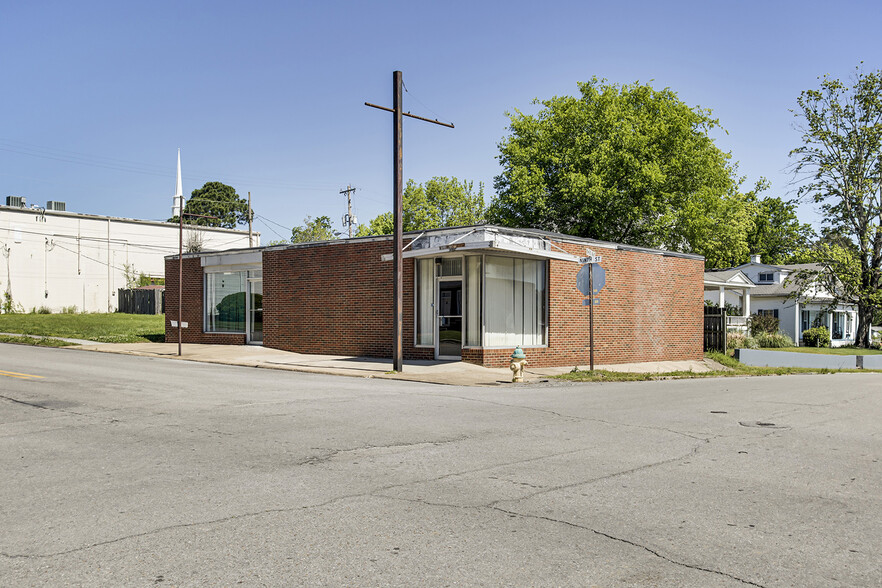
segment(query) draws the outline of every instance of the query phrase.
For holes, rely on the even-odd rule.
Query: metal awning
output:
[[[407,250],[403,252],[402,258],[415,258],[432,257],[437,255],[469,251],[475,253],[480,252],[515,253],[537,257],[570,261],[578,263],[579,257],[565,252],[534,248],[510,242],[501,243],[495,239],[491,240],[454,243],[441,246]],[[385,254],[380,257],[382,261],[392,261],[392,254]]]

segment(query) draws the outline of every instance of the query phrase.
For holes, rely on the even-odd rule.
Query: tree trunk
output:
[[[873,313],[873,307],[864,303],[858,303],[858,320],[855,341],[856,345],[860,347],[869,348],[870,344],[870,326],[872,325]]]

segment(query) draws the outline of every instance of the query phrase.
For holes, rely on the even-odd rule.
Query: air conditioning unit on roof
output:
[[[6,201],[6,205],[16,207],[23,207],[22,208],[26,206],[26,202],[24,197],[16,196],[7,196]]]
[[[66,211],[66,203],[61,201],[47,201],[46,210],[55,211]]]

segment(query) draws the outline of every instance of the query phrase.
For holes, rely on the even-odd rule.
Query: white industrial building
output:
[[[117,308],[117,289],[127,287],[127,274],[163,278],[165,270],[164,256],[179,252],[179,228],[178,224],[66,212],[64,202],[49,201],[46,208],[25,206],[21,198],[8,197],[6,206],[0,205],[0,271],[0,303],[11,304],[15,310],[25,312],[44,307],[56,313],[74,307],[76,311],[95,312],[114,312]],[[249,238],[249,231],[184,225],[184,250],[199,248],[204,251],[233,249],[259,245],[259,233]]]

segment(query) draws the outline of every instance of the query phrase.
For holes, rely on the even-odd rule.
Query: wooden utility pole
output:
[[[251,194],[249,190],[248,195],[248,230],[249,248],[253,246],[252,237],[252,217],[251,198]]]
[[[343,224],[348,226],[348,237],[352,239],[352,228],[356,221],[352,215],[351,198],[352,193],[354,193],[356,189],[349,184],[346,189],[339,192],[341,194],[346,194],[347,200],[347,213],[343,220]]]
[[[394,227],[393,236],[393,295],[394,299],[393,314],[394,329],[393,334],[393,370],[399,372],[403,370],[402,336],[402,314],[403,306],[402,285],[403,266],[402,262],[403,234],[402,226],[403,206],[403,160],[402,117],[405,116],[454,129],[454,125],[422,117],[403,111],[402,96],[402,71],[393,71],[393,109],[365,102],[367,106],[393,113],[393,179],[394,189],[393,212]]]

